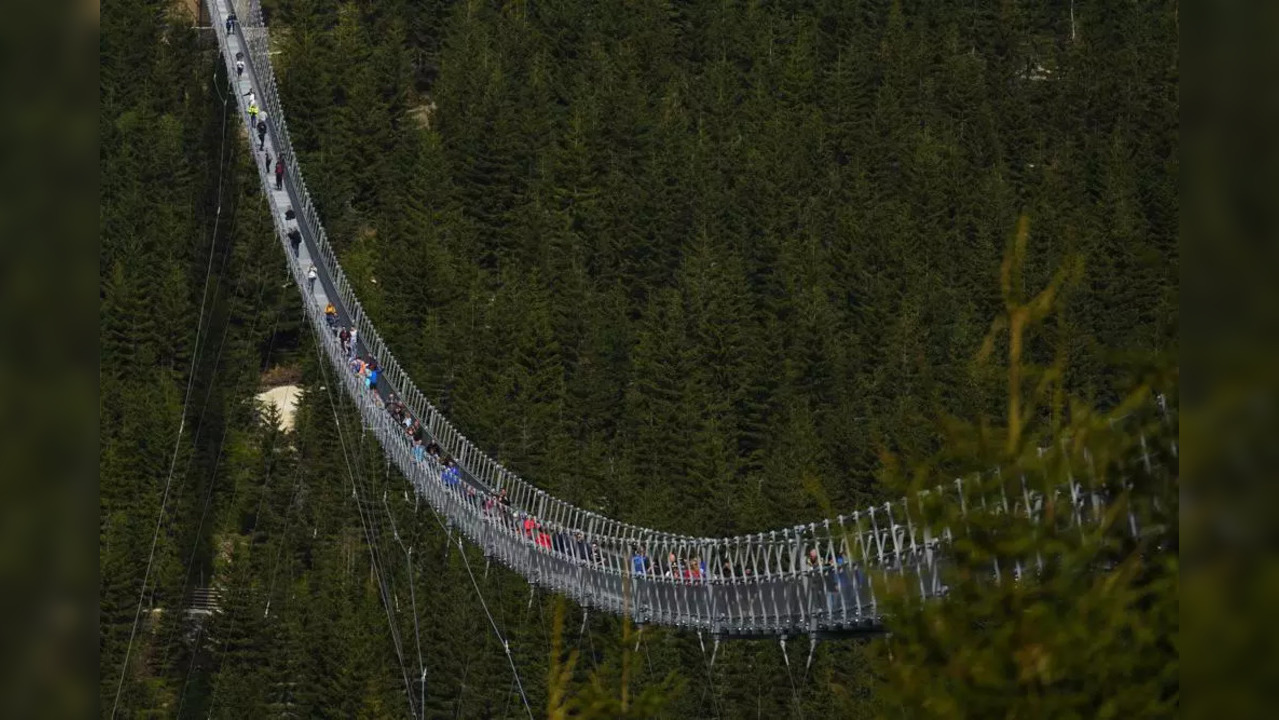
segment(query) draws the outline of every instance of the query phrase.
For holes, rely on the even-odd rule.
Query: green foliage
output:
[[[647,685],[641,693],[632,695],[632,677],[642,659],[632,646],[639,646],[641,631],[635,630],[628,619],[623,618],[620,636],[616,638],[616,646],[604,651],[617,659],[592,671],[589,680],[583,687],[575,688],[571,684],[575,668],[580,659],[580,651],[572,650],[564,657],[562,645],[565,611],[563,600],[555,604],[551,629],[552,641],[549,665],[547,719],[562,720],[569,718],[647,718],[659,715],[672,697],[683,691],[682,684],[673,670],[660,682]]]
[[[1178,510],[1179,484],[1176,417],[1154,408],[1153,392],[1175,395],[1176,371],[1155,367],[1115,409],[1097,412],[1080,403],[1054,407],[1061,395],[1044,389],[1060,376],[1050,368],[1023,367],[1016,345],[1054,312],[1056,283],[1024,303],[1017,278],[1026,259],[1026,226],[1023,220],[1004,265],[1006,308],[995,328],[1009,327],[1009,417],[1002,427],[951,426],[944,459],[916,470],[900,488],[915,491],[949,480],[937,467],[963,467],[978,474],[966,476],[965,504],[937,500],[920,506],[934,533],[958,527],[945,582],[949,588],[945,603],[919,603],[908,588],[891,588],[888,638],[880,650],[881,695],[886,705],[910,717],[1166,717],[1176,713],[1180,703]],[[1089,518],[1081,529],[1066,495],[1054,494],[1077,479],[1087,488],[1107,488],[1114,498],[1099,518]],[[1043,524],[1015,515],[981,512],[981,508],[1020,496],[1027,489],[1047,497]],[[1022,398],[1049,406],[1053,420],[1028,422]]]
[[[1084,446],[1112,476],[1134,435],[1098,425],[1150,382],[1132,376],[1178,348],[1176,12],[1167,4],[1077,4],[1074,31],[1066,5],[868,0],[784,5],[699,0],[679,3],[265,1],[291,134],[330,235],[369,311],[415,379],[481,446],[542,487],[624,520],[692,534],[746,533],[848,511],[904,488],[884,481],[922,457],[938,478],[980,469],[1029,467],[1025,450],[1068,433],[1080,443],[1049,463],[1044,482],[1075,471]],[[120,697],[118,714],[196,717],[398,716],[425,700],[426,717],[523,717],[523,705],[454,539],[408,493],[320,366],[286,274],[217,58],[178,3],[125,0],[103,5],[101,44],[101,284],[100,629],[102,714]],[[535,709],[607,716],[748,717],[927,715],[1161,714],[1175,704],[1175,565],[1133,561],[1149,548],[1123,542],[1112,524],[1089,536],[1033,539],[1064,561],[1034,585],[950,581],[957,603],[899,610],[890,642],[820,644],[793,694],[778,645],[724,642],[712,668],[698,638],[555,609],[518,578],[465,551]],[[251,402],[263,371],[285,364],[303,379],[293,430]],[[1009,230],[1023,213],[1035,220],[1016,274],[1026,293],[1000,295],[999,268]],[[995,526],[962,546],[976,568],[1020,535]],[[1048,317],[1016,325],[1008,301],[1039,318],[1032,299],[1063,269]],[[201,621],[185,612],[197,586],[221,590],[220,611]],[[1014,356],[989,331],[994,316],[1022,335]],[[997,433],[986,418],[1007,416],[1010,375],[1025,399]],[[988,362],[972,363],[990,336]]]

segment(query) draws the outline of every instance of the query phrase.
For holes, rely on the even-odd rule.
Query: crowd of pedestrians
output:
[[[397,426],[402,428],[415,462],[429,465],[435,472],[431,473],[447,491],[455,493],[486,520],[504,527],[509,533],[521,536],[534,546],[574,561],[604,566],[609,565],[598,541],[589,538],[579,529],[563,527],[511,506],[507,488],[493,491],[479,484],[466,481],[455,459],[443,452],[439,444],[429,438],[422,424],[394,392],[388,390],[382,404]],[[671,550],[665,557],[650,558],[645,546],[638,544],[631,548],[629,560],[610,556],[618,567],[627,569],[631,575],[693,583],[727,579],[749,581],[755,578],[754,568],[745,563],[733,563],[725,559],[719,567],[710,567],[704,558],[694,552],[684,557]],[[864,586],[865,580],[859,565],[848,563],[842,554],[825,555],[816,547],[810,547],[798,559],[795,567],[818,579],[814,591],[825,593],[827,608],[832,611],[842,596],[846,603],[856,588]],[[328,302],[324,309],[327,326],[336,338],[352,372],[363,381],[365,388],[377,395],[380,371],[377,359],[371,355],[362,356],[359,351],[357,328],[342,325],[336,307]]]
[[[598,541],[587,538],[581,530],[562,527],[539,519],[526,511],[512,508],[506,487],[495,491],[463,479],[461,470],[453,458],[445,454],[436,442],[428,440],[423,426],[393,392],[389,392],[383,405],[407,436],[414,462],[431,465],[445,490],[457,493],[488,521],[498,524],[544,551],[557,554],[574,561],[604,566],[608,564]],[[724,561],[719,568],[708,568],[706,561],[696,554],[683,558],[672,550],[663,558],[651,559],[644,545],[636,545],[631,550],[628,564],[624,554],[609,553],[617,566],[629,570],[631,575],[694,583],[715,579],[750,580],[754,577],[751,566]],[[828,610],[832,610],[839,597],[864,586],[865,578],[858,564],[849,564],[841,554],[825,559],[816,548],[809,548],[802,560],[802,569],[819,578],[824,585]],[[374,355],[360,356],[357,327],[343,325],[333,302],[325,302],[324,315],[328,329],[338,341],[350,369],[377,398],[381,371]],[[254,91],[245,92],[250,125],[256,132],[268,172],[273,159],[265,144],[268,131],[265,110],[258,107]],[[302,238],[294,210],[289,207],[285,213],[285,231],[295,259],[299,257]],[[275,190],[282,190],[286,168],[283,157],[276,157],[274,167]],[[313,295],[319,271],[312,263],[306,273],[308,292]],[[244,55],[237,52],[235,59],[236,74],[241,77],[245,70]],[[236,21],[233,13],[226,20],[228,33],[232,31]]]
[[[659,578],[692,584],[715,580],[754,581],[758,576],[748,563],[734,563],[724,558],[719,567],[710,567],[699,554],[680,555],[674,551],[667,552],[665,557],[651,558],[645,546],[637,544],[630,548],[629,563],[624,551],[602,550],[599,541],[587,537],[580,529],[562,527],[522,510],[513,508],[506,488],[493,491],[477,483],[465,481],[457,462],[430,439],[421,423],[389,387],[384,401],[379,394],[380,366],[375,356],[360,354],[358,328],[344,325],[336,305],[326,299],[323,311],[327,328],[336,339],[350,370],[378,400],[405,434],[414,462],[429,465],[445,490],[455,493],[487,521],[501,526],[510,534],[520,536],[538,548],[576,562],[616,568],[637,577]],[[840,602],[853,602],[850,596],[865,586],[866,580],[859,565],[848,563],[842,554],[825,556],[814,546],[797,557],[793,571],[802,571],[814,578],[813,593],[824,593],[827,608],[831,613]],[[287,233],[296,259],[301,239],[292,208],[285,212]],[[313,293],[319,270],[311,263],[306,273],[309,293]]]
[[[624,550],[602,549],[599,541],[589,537],[580,529],[560,526],[521,509],[513,508],[506,488],[493,491],[478,483],[466,481],[455,459],[444,453],[439,444],[430,439],[421,422],[389,387],[383,400],[378,391],[381,372],[378,361],[372,354],[361,355],[357,327],[344,325],[337,307],[326,299],[323,311],[327,328],[336,339],[352,373],[358,377],[404,433],[414,462],[429,465],[430,473],[446,491],[454,493],[486,521],[502,527],[508,534],[520,537],[541,551],[575,562],[627,572],[631,575],[686,584],[699,584],[712,581],[752,582],[759,579],[750,564],[723,559],[718,567],[710,566],[697,552],[684,555],[669,550],[664,557],[651,558],[644,544],[631,546],[628,558]],[[803,571],[811,580],[806,584],[814,602],[831,614],[857,605],[857,596],[867,583],[859,564],[847,562],[841,553],[824,554],[816,547],[808,547],[796,557],[792,571]],[[306,275],[313,288],[318,272],[313,264]]]

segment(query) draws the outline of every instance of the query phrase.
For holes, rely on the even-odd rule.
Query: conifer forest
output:
[[[364,308],[417,385],[476,445],[549,494],[630,524],[696,536],[740,536],[829,518],[976,470],[1016,466],[1037,447],[1108,442],[1080,431],[1080,420],[1178,394],[1178,6],[1163,0],[261,0],[290,135],[321,219]],[[100,89],[99,709],[103,718],[786,718],[1171,717],[1179,708],[1176,485],[1157,487],[1172,525],[1156,550],[1109,526],[1050,540],[1059,570],[1012,584],[984,580],[960,568],[943,602],[895,602],[883,636],[792,639],[724,640],[711,660],[710,637],[594,612],[531,585],[437,522],[361,422],[318,352],[257,175],[261,166],[202,0],[115,0],[101,4]],[[296,386],[296,411],[260,399],[266,389]],[[971,560],[987,552],[977,533],[956,551]]]

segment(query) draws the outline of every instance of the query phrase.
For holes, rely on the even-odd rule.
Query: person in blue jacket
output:
[[[450,457],[444,458],[444,469],[441,476],[445,484],[451,488],[456,488],[460,483],[460,473],[454,460]]]
[[[649,562],[645,551],[643,547],[637,546],[634,549],[634,553],[632,558],[633,574],[639,576],[643,576],[648,574]]]

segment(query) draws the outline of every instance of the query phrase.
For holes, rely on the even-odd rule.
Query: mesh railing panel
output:
[[[357,408],[366,429],[377,436],[387,454],[429,504],[486,553],[532,581],[594,608],[631,615],[640,621],[742,634],[769,634],[875,626],[879,614],[875,590],[890,580],[930,598],[944,593],[945,545],[952,538],[949,527],[935,533],[914,519],[922,513],[922,497],[900,499],[816,523],[730,538],[692,537],[628,525],[552,497],[509,471],[460,433],[414,385],[366,315],[329,242],[292,147],[270,56],[269,37],[258,0],[207,0],[230,76],[234,76],[233,42],[241,44],[259,106],[266,111],[273,146],[284,163],[289,197],[317,264],[336,296],[329,299],[344,310],[367,353],[377,358],[384,381],[444,453],[455,458],[467,481],[454,485],[443,482],[438,464],[414,459],[410,437],[347,366],[346,356],[317,304],[310,299],[305,271],[289,250],[281,207],[273,207],[273,219],[293,278],[305,298],[306,314],[336,377]],[[1072,479],[1047,498],[1026,488],[1020,496],[981,509],[986,512],[1009,513],[1038,520],[1048,500],[1069,509],[1065,521],[1080,527],[1099,520],[1106,489]],[[932,491],[963,507],[966,498],[963,479]],[[225,31],[225,11],[233,5],[240,26],[229,36]],[[503,488],[508,493],[509,507],[490,500]],[[647,562],[635,560],[633,548],[644,547]],[[259,167],[260,180],[269,187],[269,169]],[[533,531],[525,524],[536,517]]]

